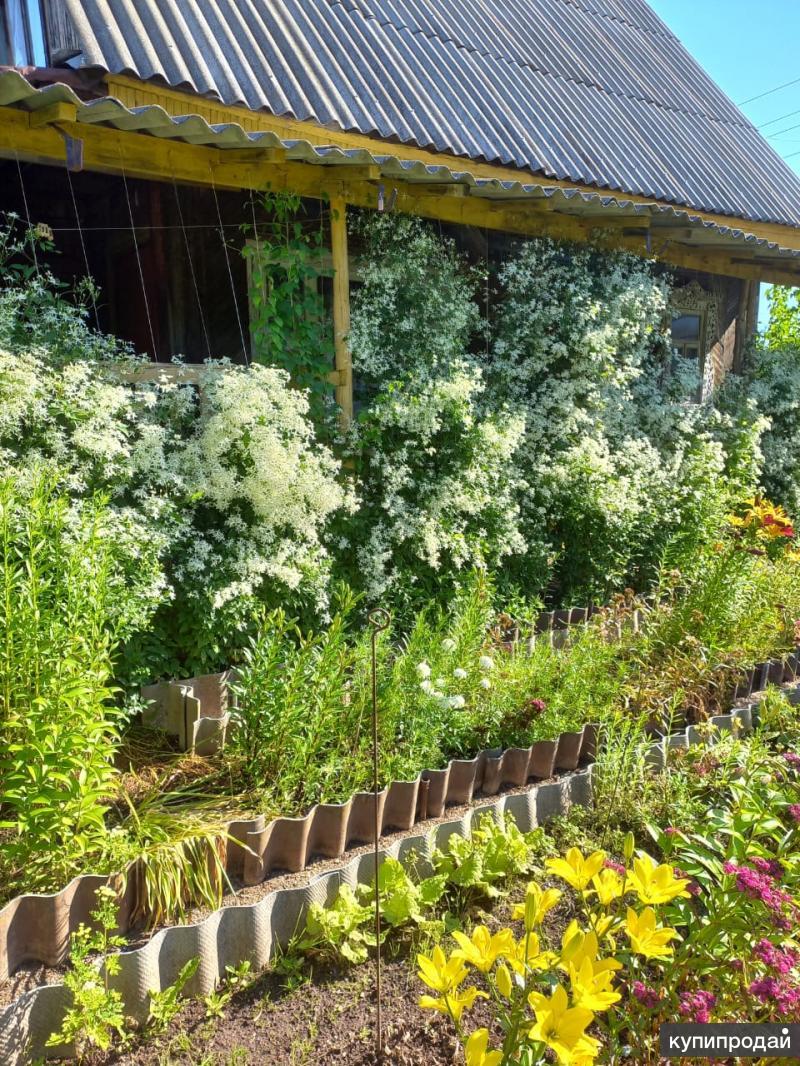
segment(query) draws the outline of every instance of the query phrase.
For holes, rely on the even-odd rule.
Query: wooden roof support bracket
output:
[[[330,202],[331,224],[331,249],[334,272],[333,279],[333,317],[335,352],[335,364],[338,381],[335,388],[336,400],[340,408],[340,423],[343,429],[348,428],[353,416],[353,381],[351,356],[348,337],[350,329],[349,272],[346,209],[345,199],[341,196],[331,196]]]

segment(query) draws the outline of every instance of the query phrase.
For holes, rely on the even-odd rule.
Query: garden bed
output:
[[[610,1004],[593,1008],[595,1017],[587,1035],[600,1040],[599,1061],[607,1061],[612,1040],[616,1062],[639,1066],[658,1063],[657,1034],[659,1021],[693,1021],[719,1020],[795,1021],[796,990],[800,990],[800,950],[792,931],[768,933],[799,905],[796,866],[800,804],[791,805],[800,792],[800,735],[793,706],[780,707],[774,694],[768,696],[767,734],[742,741],[728,737],[719,748],[697,746],[691,759],[677,751],[666,774],[689,783],[693,800],[663,807],[679,824],[656,823],[659,839],[646,838],[669,874],[652,883],[646,878],[647,864],[637,868],[634,907],[658,910],[661,921],[677,922],[689,947],[705,923],[716,933],[707,943],[698,938],[698,974],[689,970],[660,987],[658,975],[670,973],[672,950],[641,948],[634,980],[614,973]],[[301,957],[292,953],[271,972],[250,977],[217,1008],[212,998],[189,1002],[163,1032],[124,1051],[88,1057],[97,1066],[194,1062],[200,1045],[212,1064],[256,1065],[267,1051],[272,1062],[334,1066],[340,1063],[375,1065],[375,1004],[373,963],[353,967],[329,960],[292,964]],[[406,1066],[460,1062],[457,1037],[449,1019],[420,1007],[420,994],[429,992],[415,974],[414,955],[431,951],[429,934],[412,929],[384,949],[382,1008],[386,1061]],[[561,896],[535,921],[544,944],[566,944],[571,921],[585,922],[586,896],[564,885],[584,860],[568,853],[568,862],[544,863],[550,872],[534,879],[544,889],[561,888]],[[514,902],[525,896],[524,880],[515,879],[499,901],[486,901],[459,917],[459,928],[485,923],[490,934],[509,932],[521,944],[526,936],[522,910],[514,912]],[[771,797],[751,797],[753,816],[740,841],[707,828],[701,818],[696,829],[680,821],[699,804],[708,803],[711,823],[734,815],[749,783],[767,773],[775,790]],[[583,819],[558,821],[536,855],[560,854],[565,846],[578,840],[588,857],[608,830],[607,811],[587,812]],[[493,1001],[478,999],[463,1015],[464,1036],[483,1027],[493,1048],[499,1047],[506,1027]],[[628,822],[620,806],[606,855],[607,891],[621,893],[613,884],[620,861],[630,867],[634,844],[621,836],[627,826],[642,826],[635,818]],[[495,967],[486,974],[471,970],[468,983],[497,995]],[[626,933],[622,931],[614,942],[624,959]],[[614,1011],[620,1019],[607,1028],[604,1013]],[[723,917],[733,904],[742,920]],[[654,788],[656,795],[671,788],[667,780]],[[738,985],[751,990],[749,999],[739,997]]]
[[[301,916],[311,900],[329,899],[342,882],[363,882],[371,876],[372,854],[363,848],[360,856],[353,859],[344,870],[335,869],[303,887],[291,885],[276,891],[268,890],[258,902],[225,908],[193,926],[172,927],[157,933],[144,947],[121,954],[122,974],[111,983],[121,989],[127,1013],[143,1021],[146,1008],[140,989],[166,989],[176,980],[182,966],[195,956],[201,959],[201,971],[191,985],[193,991],[211,991],[227,970],[245,958],[260,967],[267,963],[278,944],[284,949],[296,931]],[[566,811],[572,803],[591,803],[590,779],[585,771],[551,784],[516,790],[491,803],[468,808],[461,819],[442,819],[431,835],[435,840],[446,839],[451,832],[467,834],[475,813],[487,810],[511,813],[524,831]],[[53,985],[24,994],[0,1019],[0,1031],[18,1047],[24,1038],[41,1043],[42,1035],[57,1028],[59,1014],[64,1010],[63,985]],[[691,726],[678,735],[648,744],[644,761],[656,767],[662,764],[670,747],[687,747],[706,738],[708,730]],[[424,856],[430,845],[428,838],[408,832],[380,853],[402,857],[413,852]],[[751,728],[754,703],[744,703],[729,714],[712,719],[711,726],[731,731],[735,720],[743,730]],[[754,668],[744,688],[749,691],[760,680],[777,674],[776,664],[766,663]],[[797,658],[781,662],[781,677],[797,673]],[[246,915],[242,922],[225,921],[238,911]],[[269,932],[262,927],[263,917],[269,916]],[[282,898],[287,902],[285,914],[278,903]]]

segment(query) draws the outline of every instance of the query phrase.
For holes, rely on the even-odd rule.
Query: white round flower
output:
[[[479,658],[478,664],[481,669],[487,671],[493,669],[494,665],[494,661],[491,657],[484,655]]]
[[[420,684],[420,689],[428,694],[433,694],[435,690],[434,689],[434,685],[430,679],[426,678]]]
[[[464,679],[468,676],[466,670],[458,666],[453,672],[454,677],[458,679]]]
[[[455,695],[447,699],[447,706],[454,709],[461,709],[465,706],[466,702],[465,698],[460,695]]]
[[[479,683],[481,688],[488,691],[491,687],[491,680],[487,677],[483,677]]]
[[[456,642],[451,638],[445,638],[442,643],[442,649],[446,652],[453,652],[456,648]]]
[[[420,678],[427,679],[431,676],[431,668],[426,661],[421,661],[416,668],[416,673]]]

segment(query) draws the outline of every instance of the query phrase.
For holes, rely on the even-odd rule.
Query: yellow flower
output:
[[[633,870],[628,872],[626,888],[634,890],[643,904],[654,905],[666,903],[678,897],[689,897],[690,893],[686,889],[690,879],[676,878],[673,867],[667,864],[658,865],[649,855],[633,860]]]
[[[537,992],[531,992],[528,998],[536,1018],[536,1024],[529,1030],[531,1039],[542,1042],[554,1051],[559,1062],[565,1066],[576,1063],[582,1057],[591,1062],[599,1049],[599,1041],[587,1036],[585,1030],[595,1019],[591,1011],[581,1007],[570,1007],[566,990],[558,984],[551,998]]]
[[[499,1066],[503,1056],[501,1051],[487,1051],[489,1032],[485,1027],[474,1031],[466,1042],[465,1049],[466,1066]]]
[[[469,987],[458,992],[446,993],[439,997],[433,997],[426,995],[421,996],[419,1000],[419,1006],[425,1008],[434,1010],[446,1015],[453,1017],[456,1022],[460,1022],[462,1014],[465,1009],[471,1009],[474,1004],[476,998],[488,998],[487,994],[473,987]]]
[[[622,879],[614,869],[606,868],[592,878],[592,885],[596,892],[600,903],[606,907],[612,902],[624,894],[625,885]]]
[[[496,981],[497,989],[504,998],[509,999],[511,998],[513,987],[511,974],[508,968],[505,964],[500,964],[497,969],[496,974]]]
[[[594,1012],[601,1012],[609,1009],[612,1005],[620,1000],[620,994],[615,991],[612,984],[612,971],[606,969],[595,970],[592,962],[588,957],[584,957],[579,968],[569,965],[569,972],[574,1006],[585,1008]]]
[[[651,907],[647,907],[638,916],[632,908],[627,908],[626,929],[633,951],[647,958],[664,958],[672,955],[673,951],[668,942],[678,935],[675,930],[667,927],[657,928],[655,911]]]
[[[452,952],[452,959],[462,959],[471,964],[482,973],[488,973],[499,957],[507,957],[513,954],[515,950],[514,938],[510,929],[504,929],[492,935],[486,926],[478,924],[473,931],[471,939],[458,930],[452,935],[461,947]]]
[[[416,957],[419,967],[418,977],[434,991],[443,994],[453,991],[467,976],[468,970],[462,959],[453,957],[449,961],[438,944],[434,949],[431,957],[427,957],[421,954]]]
[[[527,885],[524,903],[515,905],[512,917],[516,920],[523,917],[526,931],[529,932],[541,923],[548,912],[556,905],[562,894],[559,889],[552,889],[542,890],[535,882],[531,882]]]
[[[621,964],[614,958],[599,959],[599,947],[598,936],[594,929],[584,933],[578,926],[577,922],[573,920],[564,932],[562,939],[562,947],[559,964],[562,969],[568,970],[570,966],[580,969],[584,959],[589,959],[596,973],[606,970],[613,971],[621,968]]]
[[[599,938],[604,937],[614,924],[615,920],[612,915],[607,915],[601,916],[592,914],[592,928]]]
[[[509,965],[518,974],[524,978],[529,971],[541,971],[550,968],[555,960],[554,954],[548,951],[541,952],[539,938],[535,933],[531,933],[521,938],[514,951],[508,958]]]
[[[579,891],[586,889],[594,875],[598,873],[602,867],[606,857],[604,851],[596,851],[585,859],[578,848],[572,847],[567,852],[565,858],[548,859],[545,865],[549,871],[565,880],[570,886]]]

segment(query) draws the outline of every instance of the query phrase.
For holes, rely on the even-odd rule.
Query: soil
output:
[[[353,967],[305,964],[302,972],[306,982],[287,991],[287,979],[268,969],[229,1002],[221,1019],[207,1020],[202,1002],[190,1002],[162,1036],[136,1045],[126,1052],[88,1057],[87,1066],[269,1066],[375,1066],[380,1063],[398,1066],[446,1066],[463,1062],[449,1019],[418,1006],[419,995],[427,991],[417,977],[413,958],[418,947],[413,937],[388,945],[382,967],[382,1030],[384,1037],[383,1059],[376,1057],[375,961]],[[509,920],[514,903],[523,896],[525,880],[518,880],[509,889],[508,896],[495,905],[493,913],[472,912],[470,922],[484,921],[492,930],[509,924],[519,938],[523,924]],[[574,913],[566,896],[549,916],[546,923],[548,939],[556,944]],[[465,1020],[468,1030],[484,1026],[492,1028],[492,1016],[484,1001],[479,999]],[[481,985],[480,977],[473,972],[469,984]],[[537,878],[542,884],[551,884],[550,878]],[[500,1042],[499,1032],[494,1034],[495,1046]]]
[[[349,970],[317,970],[312,983],[282,995],[280,980],[268,972],[231,1003],[220,1020],[207,1021],[202,1003],[191,1003],[180,1016],[179,1025],[154,1042],[137,1046],[126,1054],[89,1060],[94,1063],[152,1066],[198,1066],[198,1062],[241,1066],[268,1063],[278,1066],[304,1066],[308,1064],[343,1064],[350,1066],[370,1066],[378,1061],[375,1050],[376,1016],[374,963]],[[382,1025],[386,1063],[443,1066],[456,1062],[457,1045],[447,1019],[418,1007],[419,983],[406,960],[392,960],[382,967]]]

